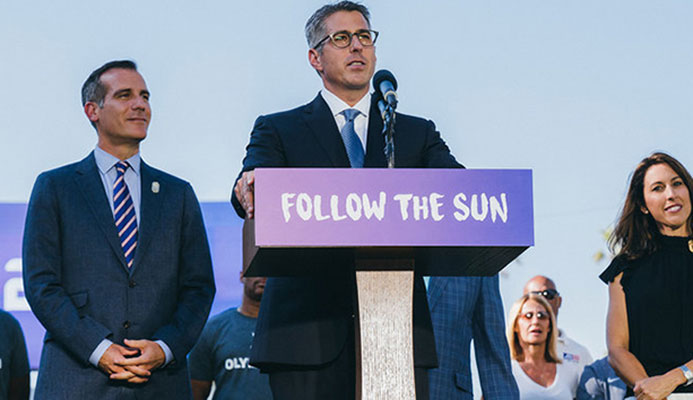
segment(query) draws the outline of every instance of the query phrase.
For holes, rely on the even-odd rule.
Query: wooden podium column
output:
[[[386,259],[378,258],[383,254],[378,254],[375,258],[357,256],[356,265],[356,279],[358,302],[358,311],[355,319],[356,337],[356,400],[416,400],[415,388],[413,348],[413,312],[414,260],[393,258]]]

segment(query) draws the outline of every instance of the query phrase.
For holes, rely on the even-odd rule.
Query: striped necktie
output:
[[[343,139],[349,160],[352,168],[362,168],[364,163],[364,152],[362,143],[355,131],[354,124],[354,120],[360,113],[360,111],[356,109],[346,109],[341,113],[345,116],[346,122],[340,133]]]
[[[124,178],[125,171],[129,166],[128,162],[120,161],[116,165],[117,176],[113,188],[114,217],[124,254],[128,267],[132,266],[134,258],[138,235],[137,222],[134,204]]]

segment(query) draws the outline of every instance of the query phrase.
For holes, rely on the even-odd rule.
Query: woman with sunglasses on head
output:
[[[640,162],[633,173],[623,209],[610,240],[610,246],[616,257],[599,277],[609,285],[609,306],[607,318],[607,340],[610,364],[629,387],[627,395],[639,399],[693,399],[693,288],[693,250],[691,210],[693,179],[683,165],[671,156],[663,153],[655,153]]]
[[[580,374],[580,368],[577,364],[569,363],[563,363],[556,350],[557,332],[555,318],[550,305],[541,295],[529,293],[522,296],[511,308],[508,319],[507,337],[511,355],[512,370],[520,392],[520,399],[533,400],[549,399],[554,400],[569,400],[575,397]]]

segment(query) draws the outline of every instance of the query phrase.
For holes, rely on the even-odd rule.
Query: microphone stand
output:
[[[394,134],[395,116],[394,107],[381,100],[378,103],[384,125],[382,133],[384,135],[385,141],[384,153],[387,161],[388,168],[395,168],[394,144],[394,140],[393,138]]]

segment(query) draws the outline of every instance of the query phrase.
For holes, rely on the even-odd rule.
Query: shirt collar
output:
[[[118,158],[105,151],[98,146],[96,146],[94,151],[94,155],[97,166],[102,174],[107,174],[110,169],[114,167],[116,163],[120,161]],[[135,174],[139,176],[140,170],[140,165],[141,161],[140,154],[139,152],[124,161],[128,162],[131,168]]]
[[[321,95],[326,102],[332,113],[335,117],[345,110],[351,108],[356,109],[367,118],[369,113],[371,100],[371,92],[368,93],[352,107],[347,104],[333,93],[324,87],[321,91]]]

